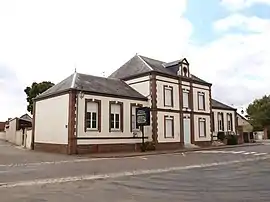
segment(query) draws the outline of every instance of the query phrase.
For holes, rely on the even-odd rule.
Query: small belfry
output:
[[[179,66],[180,74],[181,76],[186,77],[190,77],[189,63],[188,62],[186,58],[185,58],[181,60],[180,61]]]

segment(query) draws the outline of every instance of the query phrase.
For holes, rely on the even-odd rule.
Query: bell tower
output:
[[[189,79],[190,75],[189,64],[187,60],[185,59],[187,58],[185,58],[181,60],[179,64],[179,73],[177,73],[183,77],[188,77]]]

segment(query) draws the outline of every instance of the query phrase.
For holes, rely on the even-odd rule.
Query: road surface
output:
[[[169,154],[148,156],[108,159],[104,158],[94,159],[60,155],[39,153],[27,151],[0,142],[0,202],[12,202],[17,201],[24,202],[57,202],[61,201],[70,202],[108,201],[113,202],[133,202],[184,201],[223,202],[238,201],[270,201],[270,145],[251,146],[219,150],[192,152],[181,154]]]

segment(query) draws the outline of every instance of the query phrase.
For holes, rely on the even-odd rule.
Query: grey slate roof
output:
[[[212,108],[228,110],[236,110],[236,109],[232,107],[218,101],[214,99],[212,99]]]
[[[75,73],[71,75],[59,83],[55,85],[43,93],[36,97],[36,99],[40,99],[49,96],[61,93],[62,92],[67,91],[71,89],[75,89],[80,91],[89,92],[95,94],[99,94],[101,95],[127,97],[137,99],[147,100],[147,98],[142,95],[138,92],[132,88],[123,81],[119,79],[101,77],[89,75],[79,73]]]
[[[165,68],[166,64],[170,64],[162,61],[157,60],[153,59],[143,56],[139,55],[136,55],[132,58],[122,66],[110,75],[109,78],[117,78],[121,79],[140,74],[149,72],[154,71],[169,75],[176,76],[177,74],[178,67],[176,68]],[[203,82],[204,83],[209,84],[209,83],[191,74],[191,78],[195,81]],[[177,62],[178,61],[174,61],[173,63]]]

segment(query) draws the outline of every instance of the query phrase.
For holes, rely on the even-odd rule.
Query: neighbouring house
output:
[[[218,134],[218,133],[231,134],[236,134],[237,123],[236,118],[237,113],[236,110],[238,110],[221,102],[214,99],[212,99],[212,120],[213,136],[213,140],[217,140]]]
[[[247,119],[243,116],[238,113],[237,114],[237,130],[240,135],[242,142],[246,143],[254,141],[255,138],[253,132],[253,127]],[[258,136],[260,136],[260,134],[262,133],[258,132]]]
[[[6,138],[5,136],[6,141],[7,141],[16,145],[25,147],[30,149],[31,148],[32,134],[28,131],[31,131],[32,125],[32,118],[27,114],[25,114],[19,117],[20,118],[16,117],[8,120],[5,127],[6,127],[5,132],[6,130]]]
[[[6,134],[5,136],[6,132],[5,134],[5,128],[6,122],[0,122],[0,140],[5,140],[6,138]]]
[[[76,72],[38,96],[34,100],[33,127],[33,140],[32,149],[38,150],[71,154],[102,152],[135,151],[140,149],[142,138],[141,132],[136,125],[135,108],[142,106],[151,107],[151,124],[144,129],[145,142],[151,142],[155,149],[176,149],[185,146],[198,146],[210,145],[212,141],[211,115],[212,111],[211,84],[191,74],[190,66],[187,60],[183,59],[167,63],[142,56],[136,55],[113,73],[107,78],[82,74]]]

